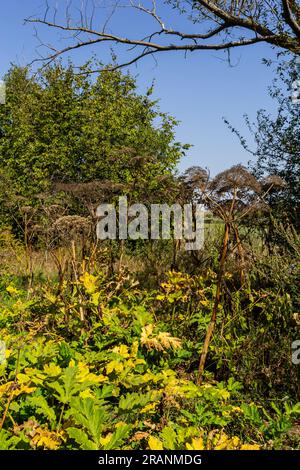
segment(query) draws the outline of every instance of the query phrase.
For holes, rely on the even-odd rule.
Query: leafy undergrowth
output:
[[[279,403],[272,402],[268,408],[259,403],[252,402],[243,391],[243,385],[232,377],[218,382],[208,373],[202,386],[195,385],[195,369],[187,366],[194,353],[198,357],[197,342],[191,342],[191,329],[197,337],[196,319],[201,330],[207,322],[205,314],[210,305],[214,288],[214,276],[210,272],[210,282],[203,278],[192,279],[180,274],[171,273],[159,292],[142,291],[128,276],[109,280],[103,274],[93,275],[86,273],[77,282],[65,283],[58,292],[55,284],[48,286],[42,283],[29,291],[21,289],[15,280],[8,279],[1,282],[0,339],[6,343],[6,359],[0,367],[0,449],[105,449],[180,449],[246,449],[297,448],[297,440],[291,431],[300,413],[300,404],[286,400]],[[179,324],[178,335],[174,335],[173,323]],[[185,315],[176,310],[180,302]],[[197,315],[191,316],[191,311],[198,311]],[[203,312],[201,323],[199,309]]]

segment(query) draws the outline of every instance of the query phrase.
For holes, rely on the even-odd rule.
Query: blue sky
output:
[[[247,130],[244,125],[243,114],[247,113],[254,120],[257,109],[263,108],[274,112],[274,104],[268,95],[267,89],[274,77],[272,70],[262,64],[262,57],[274,57],[274,52],[266,44],[241,49],[233,53],[232,60],[236,66],[230,67],[222,54],[197,52],[185,57],[175,52],[160,55],[157,65],[150,57],[129,69],[137,78],[140,89],[142,93],[155,78],[155,97],[160,99],[161,109],[174,115],[182,123],[178,126],[176,137],[179,141],[192,144],[192,148],[180,164],[179,169],[183,170],[189,166],[196,165],[208,167],[213,174],[237,163],[247,163],[250,156],[241,146],[238,140],[228,129],[222,120],[223,115],[237,128],[247,136]],[[36,57],[37,40],[34,36],[33,25],[23,25],[23,19],[41,10],[43,0],[11,0],[1,5],[1,22],[0,37],[2,46],[0,59],[1,77],[8,70],[10,63],[25,65]],[[145,31],[150,25],[145,17],[136,22],[136,17],[127,10],[123,10],[115,19],[115,28]],[[88,58],[94,52],[100,59],[108,57],[98,46],[77,52],[73,57],[79,63]],[[44,40],[51,41],[59,38],[54,30],[43,29],[40,33]],[[188,25],[180,18],[177,26],[187,29]],[[64,0],[60,0],[57,4],[64,5]]]

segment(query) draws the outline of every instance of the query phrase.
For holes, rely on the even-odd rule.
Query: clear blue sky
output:
[[[181,123],[178,128],[176,139],[194,146],[180,164],[180,171],[192,165],[208,166],[213,174],[239,162],[246,164],[250,157],[242,148],[236,137],[230,133],[222,120],[223,115],[236,127],[247,135],[242,115],[247,112],[253,119],[259,107],[273,112],[274,104],[266,92],[273,78],[273,71],[261,63],[263,57],[274,57],[274,53],[266,44],[241,49],[233,54],[233,63],[239,64],[231,68],[225,60],[225,56],[214,53],[191,53],[186,57],[177,53],[161,54],[156,65],[150,57],[130,69],[137,78],[141,92],[155,79],[155,97],[159,98],[161,109],[174,115]],[[1,76],[6,72],[11,62],[24,66],[36,56],[37,40],[31,25],[23,26],[23,19],[41,10],[42,0],[9,0],[1,4],[1,54],[0,58]],[[114,20],[117,26],[142,31],[149,26],[146,19],[135,23],[136,19],[126,10]],[[101,59],[101,49],[95,47],[76,52],[76,62],[84,61],[93,51]],[[58,37],[55,31],[45,30],[41,37],[49,41]],[[182,19],[177,26],[187,29]],[[57,3],[63,6],[65,0],[61,0]]]

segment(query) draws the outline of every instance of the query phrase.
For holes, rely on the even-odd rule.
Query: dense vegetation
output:
[[[174,168],[187,146],[174,142],[175,119],[161,112],[151,97],[151,90],[144,96],[138,95],[134,78],[117,72],[103,72],[91,81],[86,74],[76,74],[72,66],[65,68],[58,64],[45,70],[39,79],[26,70],[14,67],[7,76],[7,105],[0,107],[0,200],[0,340],[6,344],[5,359],[0,366],[0,449],[295,449],[299,447],[300,425],[299,366],[292,359],[292,343],[299,340],[300,240],[297,224],[298,199],[285,205],[291,191],[299,197],[299,179],[287,179],[280,162],[292,158],[294,175],[299,175],[299,115],[293,114],[288,122],[278,118],[276,132],[284,146],[276,152],[273,171],[269,171],[272,153],[265,155],[263,144],[272,140],[271,120],[265,116],[258,147],[260,171],[253,171],[238,165],[212,178],[201,168],[192,168],[179,177]],[[167,240],[97,241],[95,236],[96,208],[99,202],[114,202],[119,195],[127,195],[131,202],[201,202],[206,205],[205,244],[202,250],[187,252],[183,244]]]

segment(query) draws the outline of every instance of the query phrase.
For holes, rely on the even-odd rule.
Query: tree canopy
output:
[[[246,122],[254,140],[254,149],[235,129],[231,128],[239,137],[244,148],[250,152],[254,158],[252,162],[252,169],[259,179],[270,176],[279,178],[282,183],[274,182],[274,190],[268,194],[268,201],[275,215],[286,218],[297,227],[299,225],[300,203],[300,122],[299,106],[291,98],[291,84],[298,76],[299,67],[297,61],[294,60],[278,64],[276,79],[268,92],[278,105],[274,116],[261,108],[257,113],[256,121],[252,122],[246,115]]]
[[[111,73],[103,72],[92,79],[85,73],[77,74],[72,65],[64,67],[59,63],[45,69],[39,77],[32,75],[28,69],[13,67],[6,76],[7,96],[7,104],[0,108],[0,166],[15,188],[17,193],[23,196],[31,196],[50,189],[57,183],[84,183],[96,180],[127,184],[134,178],[133,164],[139,160],[143,170],[138,171],[146,181],[156,176],[171,172],[184,151],[185,146],[174,141],[175,118],[161,112],[156,101],[151,98],[152,88],[144,95],[138,94],[135,79],[118,71]],[[90,65],[82,66],[81,72],[88,72]]]

